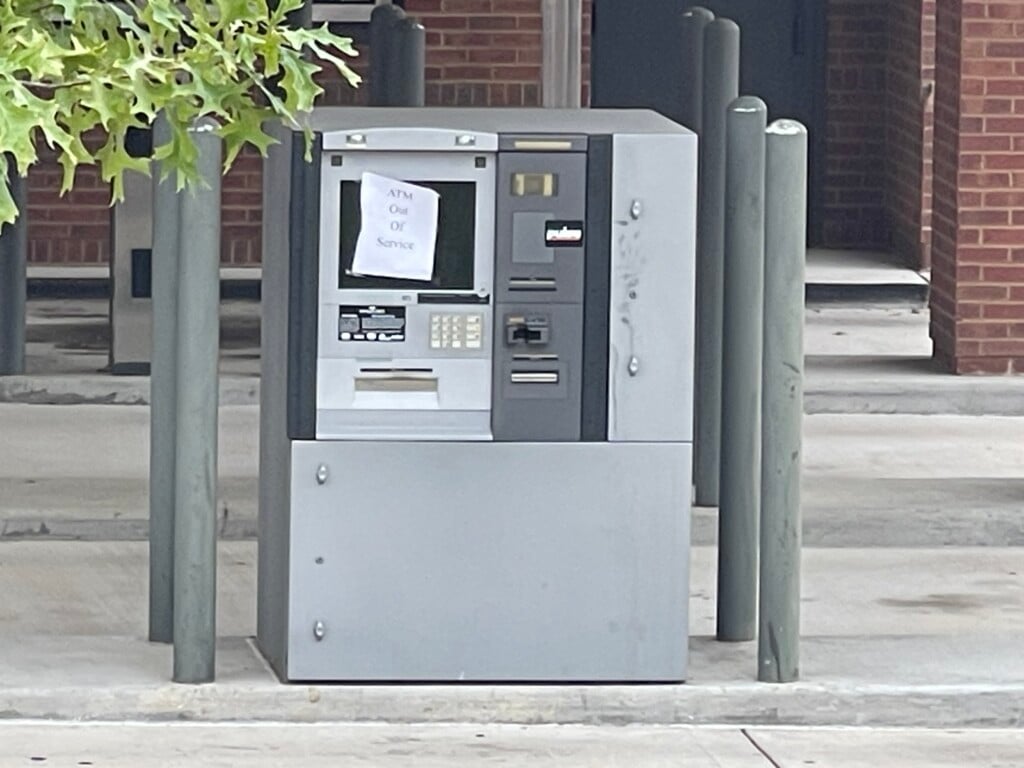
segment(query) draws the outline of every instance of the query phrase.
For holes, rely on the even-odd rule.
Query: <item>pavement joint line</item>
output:
[[[755,749],[775,768],[782,768],[782,767],[753,736],[750,732],[748,728],[741,728],[740,732]]]

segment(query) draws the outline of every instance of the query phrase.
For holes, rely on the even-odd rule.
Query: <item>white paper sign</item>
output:
[[[352,271],[357,274],[393,278],[429,281],[433,276],[438,219],[439,194],[428,188],[366,172],[361,177],[361,227],[352,264]]]

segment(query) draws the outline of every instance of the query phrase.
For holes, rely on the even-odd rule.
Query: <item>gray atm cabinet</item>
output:
[[[258,644],[282,679],[293,681],[683,681],[687,668],[696,165],[696,136],[651,112],[583,110],[329,109],[313,112],[314,161],[305,163],[302,135],[283,131],[265,172]],[[429,283],[354,275],[350,263],[361,226],[360,181],[366,171],[433,188],[440,196],[434,275]]]

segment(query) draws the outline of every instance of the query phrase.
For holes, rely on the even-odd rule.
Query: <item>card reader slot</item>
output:
[[[508,287],[510,291],[540,291],[549,292],[557,291],[557,281],[553,278],[516,278],[514,277],[509,279]]]
[[[514,384],[543,384],[550,385],[559,383],[560,378],[558,371],[512,371],[510,375],[510,381]]]
[[[515,354],[512,359],[516,362],[553,362],[558,360],[559,358],[557,354]]]

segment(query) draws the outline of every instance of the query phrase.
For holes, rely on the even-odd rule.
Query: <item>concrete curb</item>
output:
[[[742,683],[716,685],[580,686],[413,686],[237,685],[217,683],[199,686],[161,685],[105,688],[88,687],[0,689],[0,719],[33,719],[85,721],[303,722],[346,723],[472,723],[476,724],[697,725],[879,726],[915,728],[1018,727],[1024,722],[1024,684],[993,686],[853,686],[804,683],[782,686]]]
[[[97,374],[93,376],[63,376],[59,375],[43,376],[0,376],[0,402],[54,405],[103,404],[116,405],[145,405],[149,403],[150,382],[147,376],[117,376]],[[259,379],[255,377],[220,376],[220,405],[259,405]]]
[[[831,378],[823,379],[811,375],[805,386],[805,412],[809,414],[878,414],[1004,416],[1024,416],[1024,378],[999,378],[991,379],[937,376],[912,382]]]
[[[1024,547],[1024,522],[1017,507],[951,509],[937,506],[912,509],[804,509],[803,542],[805,547],[830,548],[925,548],[950,547]],[[65,517],[13,516],[0,521],[0,543],[15,541],[148,541],[148,520],[144,518],[84,519],[69,513]],[[717,539],[717,511],[712,509],[696,508],[692,520],[692,546],[713,546]],[[219,523],[218,538],[223,541],[256,541],[258,532],[257,518],[251,517],[232,517]],[[856,526],[849,525],[852,518],[858,522]]]

